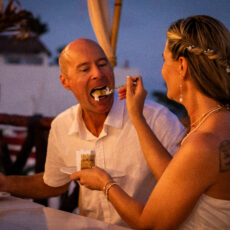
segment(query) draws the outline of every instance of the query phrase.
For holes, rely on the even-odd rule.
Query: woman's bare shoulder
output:
[[[213,154],[214,151],[218,151],[218,148],[220,144],[221,140],[218,136],[212,133],[208,132],[196,132],[190,135],[188,135],[188,136],[181,146],[181,149],[186,150],[186,152],[192,152],[195,154],[205,153],[206,154],[208,153]]]
[[[228,139],[222,136],[213,133],[203,132],[196,132],[188,137],[184,142],[181,147],[180,151],[183,155],[183,157],[192,158],[190,159],[195,158],[196,159],[201,163],[206,161],[206,165],[208,165],[212,166],[212,170],[213,168],[219,172],[225,170],[230,170],[230,138]]]

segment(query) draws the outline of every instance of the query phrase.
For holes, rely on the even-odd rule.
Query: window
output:
[[[20,57],[16,57],[10,56],[12,57],[7,56],[9,57],[5,57],[4,61],[5,59],[5,63],[10,64],[20,64],[21,62],[20,58],[21,59]]]
[[[38,56],[19,56],[14,55],[10,56],[6,56],[4,57],[5,63],[10,64],[14,64],[31,65],[42,65],[43,63],[43,58]]]

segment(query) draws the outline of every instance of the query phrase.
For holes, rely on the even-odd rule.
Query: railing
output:
[[[45,163],[47,149],[48,137],[50,127],[53,117],[44,117],[40,115],[28,116],[14,115],[4,114],[0,114],[0,125],[8,125],[18,127],[25,127],[27,130],[27,134],[17,155],[15,161],[12,161],[6,138],[3,134],[2,129],[0,132],[0,171],[7,175],[26,175],[29,171],[25,167],[26,163],[32,152],[32,148],[35,147],[36,150],[35,155],[35,165],[33,169],[35,173],[43,172]],[[71,212],[78,206],[78,200],[79,186],[77,185],[70,196],[67,192],[60,197],[60,207],[59,209]],[[35,201],[44,205],[48,206],[48,200],[37,200]]]
[[[33,147],[37,148],[36,149],[35,159],[35,171],[36,173],[44,171],[44,167],[46,155],[47,142],[50,125],[53,119],[52,117],[43,117],[39,115],[29,116],[12,115],[4,114],[0,114],[0,125],[8,125],[20,127],[27,127],[27,135],[17,156],[15,161],[12,162],[7,145],[7,143],[1,131],[0,135],[1,141],[1,146],[2,168],[4,173],[8,175],[15,174],[23,174],[23,169],[29,156],[30,156]]]

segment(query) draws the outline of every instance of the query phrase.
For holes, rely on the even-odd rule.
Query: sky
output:
[[[117,55],[118,67],[122,67],[127,59],[131,68],[139,69],[140,74],[143,78],[145,87],[150,95],[152,91],[160,90],[166,92],[166,88],[161,73],[161,69],[163,61],[162,56],[166,39],[166,32],[171,23],[177,20],[177,19],[199,14],[205,14],[214,17],[223,22],[228,29],[230,29],[230,0],[123,0],[118,37],[117,44]],[[40,16],[42,22],[48,24],[49,32],[41,36],[40,38],[53,55],[51,59],[57,56],[57,48],[61,47],[78,38],[83,37],[92,39],[96,41],[96,37],[93,31],[89,17],[87,5],[87,0],[20,0],[23,9],[31,11],[36,16]],[[114,0],[108,0],[110,6],[111,18],[112,20]]]

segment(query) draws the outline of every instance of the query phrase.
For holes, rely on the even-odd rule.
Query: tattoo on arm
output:
[[[219,148],[219,168],[220,172],[225,172],[229,170],[230,170],[230,140],[225,140],[221,142]]]

